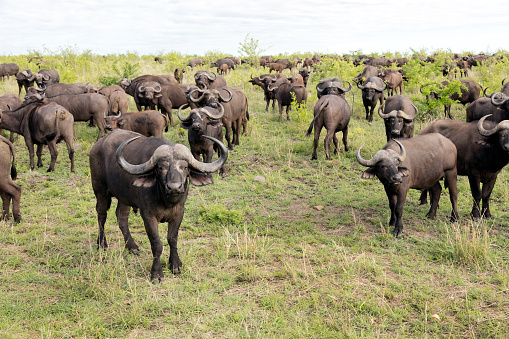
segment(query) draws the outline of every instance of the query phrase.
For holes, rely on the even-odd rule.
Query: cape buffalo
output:
[[[203,90],[197,89],[190,92],[188,96],[188,99],[199,107],[209,106],[217,110],[222,104],[224,108],[224,113],[222,119],[223,126],[225,127],[225,136],[229,149],[233,151],[233,145],[239,145],[240,128],[243,127],[243,134],[246,134],[247,121],[249,117],[247,96],[240,90],[230,87],[225,87],[225,88],[209,90]],[[195,98],[193,96],[194,91],[201,93],[199,97]]]
[[[346,89],[345,90],[340,80],[336,78],[328,78],[326,79],[322,80],[316,85],[318,99],[319,98],[320,98],[324,95],[334,94],[336,95],[340,95],[344,96],[345,93],[351,90],[352,86],[350,82],[348,82],[350,88]]]
[[[176,68],[174,72],[174,76],[178,84],[182,84],[183,80],[184,80],[184,76],[185,70],[184,70],[180,68]]]
[[[431,219],[435,218],[442,188],[439,182],[441,178],[445,178],[445,187],[448,187],[452,208],[451,219],[456,221],[459,217],[457,210],[457,196],[458,192],[457,184],[456,147],[450,140],[437,133],[413,137],[409,139],[391,140],[382,150],[377,152],[370,160],[363,159],[360,154],[361,146],[356,153],[357,161],[362,165],[370,168],[362,173],[363,180],[378,177],[383,185],[389,201],[389,206],[391,211],[390,226],[394,226],[393,234],[397,237],[401,234],[403,228],[402,217],[403,209],[407,194],[409,189],[431,189],[431,207],[426,216]]]
[[[458,175],[463,175],[468,177],[474,202],[472,207],[471,216],[475,218],[479,218],[483,215],[486,219],[492,217],[489,206],[490,195],[495,184],[498,174],[509,161],[509,120],[505,120],[495,125],[486,121],[486,130],[483,124],[487,116],[481,118],[478,122],[469,123],[451,120],[442,119],[435,122],[421,131],[420,135],[431,133],[440,133],[452,141],[457,149],[457,167]],[[482,199],[482,212],[479,211],[481,199]],[[481,182],[483,186],[481,191]]]
[[[20,95],[22,87],[23,88],[24,88],[27,93],[29,88],[34,86],[35,78],[35,76],[30,69],[26,69],[16,74],[16,80],[18,84],[19,91],[18,96]]]
[[[327,82],[328,93],[320,97],[314,107],[314,117],[305,135],[310,136],[314,126],[315,131],[314,136],[312,160],[317,159],[317,147],[322,127],[326,127],[327,133],[324,142],[325,153],[328,160],[331,160],[330,153],[330,141],[334,141],[335,148],[334,155],[339,152],[338,140],[336,136],[336,132],[343,131],[343,143],[345,147],[345,151],[348,151],[347,137],[348,135],[348,126],[350,118],[350,107],[343,95],[347,90],[344,89],[340,82]],[[326,91],[324,87],[319,88],[320,82],[317,86],[317,90]],[[329,90],[333,87],[336,87],[335,90]]]
[[[202,89],[214,89],[221,88],[226,86],[226,81],[224,77],[220,76],[213,72],[210,72],[215,76],[211,76],[207,71],[198,71],[194,76],[195,81],[196,85],[197,86]]]
[[[275,100],[274,93],[268,89],[271,84],[278,82],[278,85],[282,83],[289,83],[288,79],[280,73],[277,73],[273,75],[267,74],[262,75],[252,78],[248,81],[253,84],[261,87],[264,91],[264,98],[266,102],[266,106],[265,111],[267,112],[271,99],[272,103],[273,112],[275,112]]]
[[[372,76],[367,78],[363,85],[357,84],[357,87],[362,90],[362,95],[363,103],[365,107],[366,114],[366,118],[369,122],[373,121],[373,113],[378,101],[380,102],[380,106],[383,106],[384,102],[384,92],[386,86],[381,78],[374,76]]]
[[[186,104],[179,107],[178,114],[179,119],[182,120],[181,127],[188,130],[188,140],[191,152],[195,159],[207,163],[211,163],[214,149],[219,150],[212,141],[203,137],[204,135],[212,137],[219,140],[223,140],[223,126],[221,120],[224,113],[224,108],[221,104],[219,111],[208,106],[192,109],[189,115],[185,117],[181,114],[181,110],[189,105]],[[213,184],[212,175],[209,173],[207,176]],[[220,173],[223,171],[221,166]]]
[[[388,96],[392,96],[396,93],[397,95],[397,89],[399,88],[400,96],[402,93],[402,80],[403,82],[402,74],[397,71],[398,70],[392,69],[382,69],[379,74],[378,76],[385,82],[387,86]]]
[[[105,116],[105,129],[109,130],[113,130],[117,128],[136,132],[148,137],[153,136],[162,138],[164,129],[168,130],[168,124],[166,116],[155,110],[146,110],[148,111],[119,113],[118,115]]]
[[[3,210],[1,220],[7,220],[9,217],[9,212],[11,201],[12,199],[12,214],[15,222],[19,222],[21,219],[20,207],[21,191],[21,187],[12,181],[17,179],[17,172],[15,164],[16,160],[14,145],[8,140],[2,136],[0,136],[0,194],[2,198],[3,206]],[[12,157],[12,163],[11,160],[11,155]]]
[[[101,87],[98,91],[98,93],[104,95],[109,101],[109,114],[113,114],[124,113],[128,112],[129,108],[129,103],[127,95],[123,89],[118,85],[111,85],[113,86]]]
[[[268,90],[273,93],[273,95],[278,104],[280,119],[282,116],[283,107],[286,106],[286,110],[287,120],[289,120],[289,112],[291,108],[291,104],[294,100],[299,106],[307,101],[307,88],[300,84],[280,83],[276,82],[268,86]]]
[[[67,94],[67,95],[74,94],[93,93],[97,93],[98,90],[96,86],[88,82],[82,83],[70,84],[62,83],[48,84],[43,88],[46,95],[46,97],[50,97],[58,95]]]
[[[398,95],[387,98],[385,105],[384,111],[382,114],[382,106],[379,107],[379,115],[384,119],[387,142],[391,139],[402,138],[409,138],[413,137],[414,131],[414,120],[418,114],[418,110],[410,98],[399,95]]]
[[[478,100],[481,90],[481,86],[476,82],[472,80],[460,80],[462,85],[459,93],[453,93],[448,97],[452,100],[456,100],[463,105],[474,102],[477,98]],[[447,104],[449,105],[444,105],[444,114],[446,118],[453,119],[451,112],[451,104]],[[432,92],[429,97],[429,99],[434,99],[438,95],[436,93]],[[449,84],[448,80],[441,82],[443,88]]]
[[[35,81],[37,84],[39,88],[44,88],[48,85],[59,83],[60,80],[58,71],[54,69],[42,69],[37,73],[35,75]],[[54,93],[57,94],[59,93]]]
[[[115,197],[118,201],[116,212],[119,227],[124,237],[125,247],[134,253],[139,253],[139,248],[131,236],[128,224],[128,218],[131,207],[139,212],[144,222],[146,232],[150,241],[153,260],[151,271],[151,281],[156,282],[163,280],[163,273],[160,257],[163,249],[158,230],[159,222],[168,222],[167,240],[170,246],[169,267],[174,274],[180,273],[183,266],[177,251],[178,232],[184,213],[184,207],[189,188],[188,182],[197,184],[193,171],[208,173],[218,170],[227,160],[227,150],[221,142],[210,137],[220,148],[221,157],[212,163],[203,163],[196,160],[186,146],[179,144],[174,144],[163,138],[145,137],[134,132],[117,129],[95,143],[90,152],[89,160],[92,185],[97,202],[96,207],[99,229],[99,234],[97,239],[98,247],[106,249],[107,243],[104,228],[112,198]]]
[[[372,66],[366,66],[361,73],[351,80],[354,82],[358,84],[359,83],[361,83],[370,77],[374,77],[378,76],[379,72],[379,71],[376,67]]]
[[[34,156],[34,144],[37,145],[37,155],[38,159],[37,166],[42,168],[42,155],[43,145],[48,145],[51,156],[51,160],[48,172],[53,171],[58,154],[56,147],[57,143],[63,140],[66,144],[71,162],[71,171],[74,171],[74,151],[73,147],[74,131],[73,125],[74,119],[72,115],[63,107],[55,103],[45,103],[38,100],[30,99],[23,103],[20,107],[12,111],[4,111],[0,112],[0,128],[6,129],[12,132],[23,135],[27,147],[29,151],[30,163],[30,167],[33,171],[35,167]]]
[[[10,75],[16,76],[16,75],[19,71],[19,67],[17,64],[13,63],[4,63],[0,64],[0,76],[3,82],[5,76],[6,77],[9,78]]]

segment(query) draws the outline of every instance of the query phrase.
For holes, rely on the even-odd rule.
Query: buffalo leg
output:
[[[172,273],[177,274],[181,273],[182,267],[182,263],[179,257],[177,245],[178,241],[178,234],[181,222],[183,218],[184,213],[184,209],[182,206],[182,210],[176,215],[174,219],[170,220],[168,223],[168,227],[167,240],[170,247],[170,251],[169,262]]]
[[[435,219],[437,208],[438,210],[439,201],[442,188],[439,181],[438,183],[438,181],[429,189],[430,193],[431,206],[430,209],[426,215],[426,217],[430,218],[431,220]]]
[[[425,205],[427,204],[427,200],[428,190],[425,189],[421,191],[420,199],[420,203],[421,205]]]
[[[224,124],[225,130],[225,138],[227,142],[229,151],[230,150],[233,150],[233,145],[231,142],[232,127],[232,123],[231,122],[227,122],[229,123]]]
[[[96,191],[96,210],[97,214],[99,231],[97,242],[99,248],[106,248],[108,247],[106,239],[104,230],[105,222],[107,218],[107,212],[111,204],[111,197],[97,193],[100,191]]]
[[[43,145],[39,144],[38,144],[36,149],[37,161],[37,167],[41,167],[43,166],[42,157]]]
[[[117,219],[119,227],[123,235],[125,244],[125,248],[129,249],[132,253],[137,254],[139,253],[139,248],[133,239],[129,229],[128,222],[128,218],[131,207],[118,202],[116,212]]]
[[[496,176],[494,179],[484,183],[482,187],[482,215],[486,218],[490,219],[492,216],[490,210],[489,204],[491,193],[496,182]]]
[[[457,210],[457,200],[458,196],[457,179],[457,170],[455,169],[456,170],[451,170],[446,172],[445,175],[445,185],[449,190],[449,194],[452,207],[451,217],[451,221],[457,221],[459,218],[459,214]]]
[[[339,143],[336,133],[334,134],[332,139],[335,147],[334,154],[338,154],[339,152]]]
[[[47,172],[51,172],[54,171],[55,164],[57,159],[58,153],[56,146],[56,140],[51,141],[53,142],[48,142],[48,146],[51,158],[50,165],[47,171]],[[38,155],[39,157],[39,146],[42,148],[43,145],[38,145],[38,150],[37,148]],[[42,161],[41,164],[42,166]]]
[[[349,151],[348,142],[347,143],[348,135],[348,126],[346,126],[343,130],[343,136],[342,141],[344,145],[345,149],[345,151]]]
[[[473,205],[471,213],[472,218],[477,219],[481,216],[479,211],[481,199],[481,194],[482,194],[480,186],[480,181],[478,177],[476,176],[470,176],[468,177],[470,185],[471,191],[471,192],[473,199]]]
[[[317,158],[317,149],[321,132],[322,126],[318,125],[315,120],[314,132],[313,149],[312,157],[311,160],[316,160]]]
[[[324,140],[324,144],[325,152],[327,160],[331,160],[330,151],[330,144],[333,138],[335,137],[334,132],[336,132],[332,129],[328,129],[327,132],[326,136]],[[336,148],[337,150],[337,145]],[[337,139],[336,140],[337,142]]]
[[[162,243],[159,236],[158,229],[158,221],[154,216],[142,214],[146,232],[150,241],[153,258],[153,262],[151,270],[151,282],[160,282],[164,277],[160,260],[163,248]]]
[[[397,196],[387,190],[388,189],[384,187],[385,190],[388,198],[389,206],[391,212],[390,223],[389,221],[389,226],[395,226],[396,222],[395,208],[397,201]]]
[[[12,182],[5,182],[0,184],[0,188],[3,205],[2,220],[8,219],[11,200],[12,200],[12,212],[14,220],[18,223],[21,219],[20,207],[21,191],[21,187]]]

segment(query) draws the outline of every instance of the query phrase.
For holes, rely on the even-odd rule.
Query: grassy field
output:
[[[264,70],[244,65],[226,76],[227,84],[243,89],[249,100],[250,119],[246,136],[229,156],[225,176],[214,175],[215,185],[191,188],[180,232],[179,249],[184,271],[176,277],[165,268],[165,280],[159,284],[150,283],[151,251],[140,215],[130,213],[131,231],[140,248],[139,257],[126,252],[115,218],[115,200],[109,214],[106,227],[109,250],[97,250],[96,241],[98,230],[88,159],[98,131],[76,122],[76,171],[71,173],[65,145],[61,143],[55,172],[46,173],[50,153],[44,149],[44,167],[30,171],[27,149],[21,136],[16,137],[18,183],[22,188],[22,222],[16,225],[12,220],[0,222],[0,243],[4,252],[0,259],[0,337],[5,338],[169,338],[239,337],[372,338],[503,338],[508,336],[509,298],[509,210],[509,174],[504,168],[492,193],[492,220],[472,221],[469,217],[472,201],[467,178],[459,177],[459,222],[448,222],[451,206],[445,189],[435,221],[424,218],[429,207],[419,205],[419,191],[410,191],[405,205],[403,236],[397,239],[390,234],[388,203],[380,181],[360,179],[363,167],[356,162],[355,152],[362,143],[365,158],[385,146],[383,122],[376,114],[373,123],[367,123],[357,87],[345,96],[353,109],[349,135],[350,152],[341,147],[330,162],[324,159],[323,130],[316,161],[311,161],[312,139],[304,135],[311,120],[318,80],[333,75],[349,80],[363,68],[344,62],[330,62],[313,74],[308,85],[309,95],[306,109],[290,112],[290,122],[265,109],[262,90],[249,84],[249,76],[261,74]],[[123,55],[104,58],[68,51],[50,56],[65,82],[89,81],[99,86],[99,76],[114,76],[112,65],[138,64],[138,74],[169,74],[188,59],[177,55],[163,56],[164,64],[156,64],[151,56]],[[509,71],[506,61],[473,70],[470,77],[496,90]],[[405,86],[403,94],[411,97],[422,113],[425,106],[416,81]],[[187,144],[187,136],[175,125],[164,136],[175,142]],[[21,68],[37,69],[23,56],[1,58],[0,62],[17,62]],[[0,94],[17,93],[17,84],[13,78],[0,83]],[[436,112],[416,121],[416,133],[441,113]],[[464,107],[455,103],[452,112],[457,120],[465,120]],[[440,78],[428,68],[422,68],[420,81]],[[168,262],[169,246],[164,239],[163,267]],[[166,224],[160,224],[161,238],[166,239]],[[188,70],[185,83],[193,82],[193,73]],[[255,176],[264,176],[265,183],[254,181]]]

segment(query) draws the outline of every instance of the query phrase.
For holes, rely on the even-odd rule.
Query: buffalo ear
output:
[[[192,170],[191,169],[189,175],[190,181],[191,183],[196,186],[203,186],[207,185],[215,183],[214,182],[212,178],[212,177],[204,173],[196,172]]]
[[[161,95],[163,94],[157,93],[159,94],[155,94],[154,97],[158,98],[163,96]]]
[[[156,182],[156,178],[155,174],[149,174],[151,175],[141,176],[137,177],[131,184],[136,187],[150,187],[154,186]]]
[[[117,126],[122,127],[124,124],[124,120],[123,119],[119,119],[118,121],[117,119]]]
[[[409,169],[408,168],[403,166],[399,166],[398,169],[398,173],[403,177],[407,177],[410,173]]]
[[[376,172],[374,168],[370,168],[366,170],[365,170],[361,176],[362,179],[373,179],[375,176],[375,172]]]
[[[186,121],[181,123],[181,126],[183,129],[187,129],[191,128],[192,124],[192,121]]]

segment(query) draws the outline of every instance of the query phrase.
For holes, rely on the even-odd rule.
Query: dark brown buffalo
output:
[[[27,69],[16,74],[16,80],[18,85],[19,91],[18,95],[20,95],[22,87],[23,88],[24,88],[27,93],[29,88],[34,86],[35,79],[35,75],[33,74],[31,70]]]
[[[90,152],[89,158],[92,186],[97,200],[96,207],[99,228],[98,247],[106,249],[107,245],[104,228],[112,198],[116,198],[118,202],[116,212],[119,227],[124,237],[125,247],[134,253],[139,253],[139,248],[131,236],[128,224],[129,213],[131,208],[138,210],[143,221],[151,246],[153,261],[151,271],[151,281],[158,282],[164,278],[160,258],[163,248],[159,235],[159,222],[168,222],[167,240],[170,246],[169,267],[174,274],[180,273],[182,265],[177,248],[178,231],[184,215],[184,207],[189,188],[188,179],[193,184],[201,182],[194,175],[194,171],[208,173],[218,170],[227,160],[227,149],[219,140],[213,140],[221,149],[220,158],[212,163],[203,163],[196,160],[186,146],[179,144],[175,145],[164,138],[144,137],[134,132],[117,129],[95,143]]]
[[[495,94],[489,98],[487,97],[481,97],[476,100],[468,105],[466,109],[466,122],[470,122],[479,120],[484,116],[488,116],[486,120],[497,123],[504,120],[509,120],[509,103],[505,104],[497,105],[493,104],[492,101],[497,102],[497,93],[493,93]]]
[[[350,88],[346,89],[344,88],[340,80],[336,78],[329,78],[322,80],[318,83],[316,87],[317,91],[317,97],[320,99],[322,96],[331,94],[336,95],[340,95],[344,96],[345,93],[351,90],[352,86],[350,82],[348,82]]]
[[[109,114],[113,114],[124,113],[128,112],[129,108],[129,103],[127,95],[123,89],[118,85],[113,85],[111,86],[101,87],[98,91],[98,93],[104,95],[109,101]]]
[[[386,83],[388,96],[393,96],[391,95],[397,94],[397,90],[399,87],[399,93],[401,96],[402,92],[402,83],[403,81],[402,74],[397,71],[398,70],[392,69],[382,69],[379,73],[379,77]]]
[[[384,119],[387,142],[391,139],[402,138],[411,138],[414,134],[414,120],[418,114],[418,110],[411,99],[407,97],[399,95],[395,95],[387,99],[385,103],[384,111],[382,114],[382,106],[379,107],[379,115]]]
[[[303,69],[303,68],[299,70],[299,73],[302,77],[304,82],[304,86],[308,87],[307,86],[308,80],[309,80],[310,72],[308,69]]]
[[[163,137],[163,131],[168,128],[168,122],[166,116],[155,110],[146,110],[148,111],[120,113],[121,114],[115,115],[105,116],[105,129],[109,130],[113,130],[117,128],[136,132],[148,137],[152,136],[157,137]]]
[[[3,82],[5,76],[8,79],[12,74],[12,76],[16,76],[16,75],[19,71],[19,67],[17,64],[13,63],[4,63],[0,64],[0,76]]]
[[[97,139],[99,139],[103,136],[105,127],[105,122],[104,118],[108,115],[109,109],[109,103],[106,97],[97,93],[85,93],[81,94],[74,94],[69,95],[65,94],[51,97],[46,97],[44,100],[45,103],[53,102],[62,106],[71,113],[73,117],[73,121],[90,121],[92,118],[99,130]],[[27,98],[31,98],[30,94]]]
[[[151,81],[159,83],[160,85],[177,84],[177,80],[173,76],[161,75],[143,75],[136,78],[132,79],[123,78],[118,85],[125,90],[126,93],[134,97],[136,96],[136,91],[143,82],[147,82]]]
[[[226,81],[224,77],[220,76],[219,77],[216,73],[212,72],[213,76],[208,73],[210,72],[204,71],[198,71],[194,76],[196,86],[197,86],[202,89],[214,89],[221,88],[226,86]]]
[[[307,101],[307,88],[300,84],[280,83],[276,82],[268,86],[268,90],[272,92],[274,97],[278,104],[280,119],[282,116],[283,107],[286,106],[286,110],[287,120],[289,120],[289,112],[291,108],[291,105],[294,100],[300,107],[302,103]]]
[[[308,70],[314,63],[312,59],[307,57],[308,58],[305,58],[303,62],[302,67],[306,67]]]
[[[453,120],[439,120],[422,130],[419,134],[436,133],[440,133],[452,141],[457,149],[457,165],[458,175],[463,175],[468,177],[474,202],[472,207],[471,216],[475,218],[483,217],[488,218],[492,217],[489,206],[489,200],[499,172],[506,166],[509,161],[509,120],[503,121],[495,125],[491,123],[486,122],[486,128],[483,123],[486,117],[482,117],[478,122],[467,123]],[[481,199],[482,201],[482,212],[479,211]],[[483,186],[481,191],[481,182]]]
[[[198,89],[191,91],[188,95],[188,99],[199,107],[204,107],[208,106],[214,109],[219,109],[222,104],[224,108],[224,113],[222,118],[222,122],[225,129],[225,136],[229,149],[233,151],[233,145],[239,145],[241,127],[243,127],[243,134],[246,134],[247,121],[249,117],[247,96],[240,90],[230,87],[225,87],[220,89],[204,90]],[[200,93],[196,99],[193,95],[194,91]]]
[[[474,102],[477,98],[478,99],[481,92],[481,87],[478,83],[473,80],[460,80],[462,85],[459,93],[454,93],[449,96],[450,100],[456,100],[463,105]],[[451,104],[447,104],[449,105],[444,105],[444,111],[445,117],[453,118],[451,114]],[[432,92],[428,98],[433,99],[438,96],[436,93]],[[449,84],[448,80],[441,82],[443,88]]]
[[[272,99],[272,108],[275,113],[275,100],[274,93],[269,90],[269,85],[273,84],[278,82],[278,84],[283,83],[289,83],[288,79],[280,73],[273,74],[275,75],[268,74],[264,74],[253,78],[251,75],[249,82],[260,87],[264,90],[264,98],[266,102],[266,106],[265,111],[268,111],[269,104]]]
[[[20,222],[21,218],[20,207],[21,191],[21,187],[12,181],[17,179],[17,172],[15,164],[16,160],[14,145],[8,140],[2,136],[0,136],[0,194],[3,204],[3,212],[0,220],[7,220],[9,217],[9,212],[11,201],[12,199],[12,214],[15,222]],[[12,155],[12,161],[10,160]]]
[[[192,70],[197,66],[201,66],[202,64],[202,59],[198,58],[194,58],[190,60],[189,59],[188,65]]]
[[[325,94],[317,101],[314,107],[314,117],[305,135],[310,136],[314,126],[315,131],[314,135],[312,160],[317,159],[317,150],[320,134],[323,127],[328,131],[324,141],[325,154],[327,159],[331,161],[330,150],[330,143],[333,139],[335,148],[334,154],[339,153],[339,147],[338,140],[336,136],[336,132],[343,131],[343,136],[342,140],[346,151],[349,150],[347,142],[348,130],[348,126],[350,118],[350,107],[342,94]],[[345,93],[341,83],[337,82],[335,86],[338,87],[337,91]],[[329,88],[335,85],[329,82]]]
[[[273,70],[274,71],[278,73],[282,73],[283,70],[286,69],[286,65],[279,63],[271,63],[267,64],[267,66],[269,68],[269,72],[270,74]]]
[[[359,73],[356,77],[352,79],[352,81],[358,84],[363,82],[370,77],[377,77],[379,73],[379,71],[376,67],[372,66],[367,66],[363,69],[362,73]]]
[[[183,83],[185,70],[184,70],[180,68],[176,68],[174,72],[174,77],[179,85]]]
[[[369,122],[373,121],[373,113],[378,101],[382,107],[384,103],[384,91],[386,86],[381,78],[375,76],[371,76],[366,79],[363,85],[357,84],[357,87],[362,90],[362,98],[366,113],[366,118]]]
[[[211,67],[215,67],[219,68],[223,65],[225,64],[227,65],[227,69],[234,69],[235,67],[235,62],[228,58],[221,58],[216,61],[211,63]]]
[[[290,70],[290,71],[292,70],[294,66],[293,62],[288,59],[284,58],[282,59],[278,59],[273,62],[285,65],[285,68]]]
[[[178,114],[179,119],[182,120],[181,127],[188,130],[188,140],[191,152],[193,154],[194,158],[205,163],[211,163],[214,151],[215,148],[219,155],[219,148],[209,139],[203,137],[204,135],[212,137],[218,140],[223,140],[223,127],[221,119],[224,113],[224,108],[221,104],[218,112],[218,110],[208,106],[192,109],[189,115],[185,117],[181,114],[181,110],[189,105],[186,104],[179,107]],[[213,183],[212,175],[209,172],[206,176],[211,180],[208,183]],[[220,173],[224,170],[221,166]]]
[[[45,93],[46,97],[50,97],[58,95],[67,94],[67,95],[74,94],[93,93],[97,93],[98,90],[96,86],[88,82],[84,83],[78,83],[72,84],[60,83],[48,84],[43,88]]]
[[[57,83],[59,83],[60,79],[58,71],[54,69],[42,69],[37,73],[35,75],[35,81],[37,84],[39,88],[44,88],[49,85]]]
[[[504,93],[505,95],[509,96],[509,82],[504,82],[509,78],[504,78],[502,81],[502,86],[503,86],[500,92]],[[486,87],[483,91],[485,97],[491,98],[492,95],[487,94],[487,89],[490,87]]]
[[[288,80],[293,84],[302,84],[300,85],[305,86],[303,78],[301,74],[295,74],[290,77],[288,77]]]
[[[13,94],[9,93],[0,96],[0,110],[6,111],[9,110],[14,110],[18,108],[22,104],[22,100],[17,96]]]
[[[72,115],[63,107],[55,103],[44,103],[39,100],[30,99],[15,110],[0,112],[0,127],[23,136],[29,152],[30,162],[30,167],[33,171],[35,167],[34,154],[34,145],[37,145],[37,155],[38,159],[37,166],[42,168],[42,155],[43,145],[48,145],[51,156],[51,160],[48,172],[53,171],[58,154],[56,147],[57,143],[63,140],[66,144],[71,162],[71,171],[74,171],[74,151],[73,147],[74,131],[73,125],[74,119]]]
[[[147,81],[141,83],[135,90],[134,98],[138,111],[147,110],[149,109],[154,111],[155,107],[154,100],[157,100],[157,98],[161,97],[161,91],[162,87],[159,82],[151,81]]]
[[[407,194],[410,188],[419,190],[428,189],[432,192],[431,197],[431,207],[426,216],[431,219],[435,218],[442,188],[440,184],[440,179],[445,177],[445,187],[448,187],[452,208],[451,219],[456,221],[459,217],[457,210],[457,196],[458,192],[457,183],[456,147],[450,140],[437,133],[433,133],[408,139],[392,140],[370,160],[363,159],[360,154],[361,146],[357,152],[357,161],[362,165],[370,168],[362,173],[362,179],[371,179],[377,176],[383,185],[389,201],[389,206],[391,211],[390,226],[394,226],[393,234],[397,237],[401,234],[403,228],[402,217],[403,209]]]

